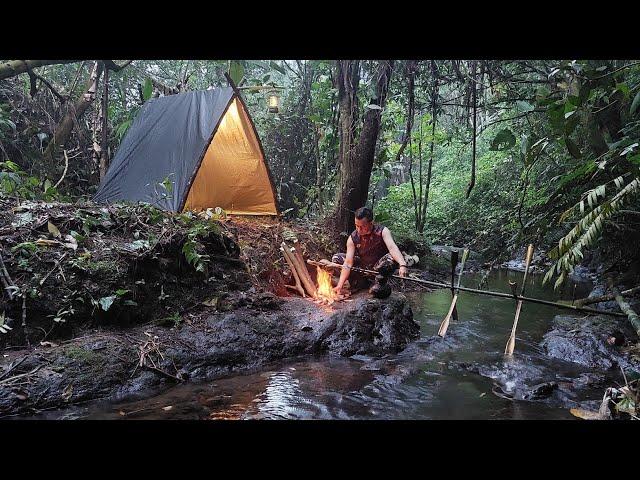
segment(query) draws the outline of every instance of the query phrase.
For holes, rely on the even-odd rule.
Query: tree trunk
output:
[[[47,147],[43,155],[45,161],[52,161],[56,150],[60,146],[64,145],[68,139],[74,125],[74,121],[80,118],[95,99],[98,83],[104,67],[102,62],[96,61],[94,65],[84,93],[76,101],[56,128],[53,138]]]
[[[437,67],[435,61],[431,61],[433,81],[432,100],[432,123],[431,136],[430,153],[424,197],[422,207],[422,212],[420,216],[420,224],[418,230],[419,234],[423,234],[426,221],[426,215],[429,197],[430,186],[432,175],[432,169],[434,158],[435,137],[437,118],[437,101],[439,90],[439,83]]]
[[[408,78],[408,91],[407,118],[405,132],[400,147],[396,155],[395,162],[393,163],[399,163],[403,153],[408,143],[411,133],[413,127],[415,98],[415,78],[418,61],[412,60],[407,62],[406,67],[406,74]]]
[[[469,198],[471,192],[475,184],[476,176],[476,148],[477,126],[476,122],[477,118],[477,109],[476,86],[476,73],[477,61],[474,60],[472,70],[472,80],[471,84],[472,92],[473,114],[473,131],[472,160],[471,177],[466,194],[466,198]]]
[[[14,60],[6,62],[0,64],[0,80],[12,77],[39,67],[49,65],[75,63],[80,60]]]
[[[102,181],[106,174],[109,160],[108,155],[108,92],[109,70],[106,70],[104,74],[104,83],[102,108],[102,131],[100,159],[99,163],[100,181]]]
[[[376,74],[376,98],[370,99],[370,104],[381,108],[367,108],[363,118],[363,123],[357,143],[354,140],[356,135],[355,128],[355,123],[357,112],[357,86],[359,79],[359,66],[357,61],[338,61],[339,100],[341,119],[340,180],[337,196],[336,207],[334,214],[335,229],[339,232],[351,232],[354,227],[354,211],[366,204],[371,172],[374,161],[375,149],[381,123],[381,115],[385,102],[393,69],[393,61],[384,60],[379,62]]]

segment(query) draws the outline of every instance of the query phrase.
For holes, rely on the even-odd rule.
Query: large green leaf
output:
[[[512,132],[508,129],[502,129],[496,136],[491,143],[490,150],[495,151],[499,151],[506,150],[512,147],[516,144],[516,138]]]
[[[630,114],[633,115],[640,104],[640,89],[636,94],[630,108]]]
[[[116,298],[116,296],[110,296],[106,297],[103,297],[99,299],[99,303],[103,311],[108,311],[111,306]]]
[[[235,84],[239,85],[242,80],[244,76],[244,66],[239,62],[235,61],[231,61],[229,68],[229,75]]]
[[[145,81],[145,84],[143,90],[143,100],[146,101],[151,97],[153,90],[151,79],[147,77]]]

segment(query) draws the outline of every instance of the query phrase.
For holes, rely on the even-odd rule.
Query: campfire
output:
[[[297,241],[292,248],[283,241],[280,248],[292,274],[296,285],[286,285],[286,287],[297,292],[303,297],[310,297],[316,303],[323,305],[331,305],[337,301],[343,300],[351,294],[347,293],[338,295],[333,289],[331,274],[322,268],[317,267],[317,286],[313,281],[310,275]]]

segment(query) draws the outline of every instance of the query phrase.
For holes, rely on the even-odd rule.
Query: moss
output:
[[[94,351],[75,346],[70,346],[65,348],[64,353],[67,357],[76,360],[81,361],[90,365],[97,366],[101,365],[105,359],[103,355]]]

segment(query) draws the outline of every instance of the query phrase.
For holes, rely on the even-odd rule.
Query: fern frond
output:
[[[600,236],[605,221],[620,210],[632,197],[640,192],[640,177],[636,177],[610,199],[604,201],[601,205],[595,206],[599,197],[604,197],[606,189],[605,185],[601,185],[585,193],[582,200],[571,209],[578,208],[584,213],[584,199],[586,198],[592,210],[577,221],[575,226],[560,240],[558,246],[550,250],[548,255],[557,260],[544,277],[543,283],[547,283],[553,276],[554,272],[560,275],[554,286],[554,290],[560,285],[568,273],[572,272],[574,268],[583,258],[583,251],[594,246]],[[623,175],[613,180],[618,189],[623,185]]]

